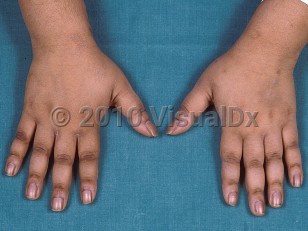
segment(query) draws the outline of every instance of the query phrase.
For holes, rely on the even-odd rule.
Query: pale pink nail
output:
[[[297,174],[293,176],[293,186],[296,187],[300,187],[301,185],[301,178],[299,174]]]
[[[173,126],[169,127],[166,133],[166,134],[171,135],[176,131],[178,127],[176,121],[175,123],[174,121]]]
[[[13,163],[9,163],[6,168],[6,175],[9,176],[13,176],[14,174],[15,169],[16,167]]]
[[[34,183],[30,183],[27,189],[27,195],[26,195],[28,199],[35,199],[37,198],[37,194],[38,188],[36,184]]]
[[[63,205],[64,201],[63,198],[53,198],[52,205],[52,210],[55,211],[62,211],[63,209]]]
[[[255,202],[255,211],[257,215],[264,215],[264,206],[263,202],[259,201]]]
[[[276,208],[277,208],[281,207],[282,203],[282,196],[280,192],[274,192],[272,195],[272,206]]]
[[[235,206],[237,202],[237,193],[235,192],[231,192],[230,194],[229,192],[228,199],[228,204],[232,206]]]
[[[148,120],[145,124],[146,127],[148,131],[152,137],[157,137],[158,135],[156,131],[152,129],[154,128],[151,127],[151,122],[149,121]]]
[[[92,192],[89,190],[84,190],[82,193],[82,201],[84,204],[88,204],[92,202]]]

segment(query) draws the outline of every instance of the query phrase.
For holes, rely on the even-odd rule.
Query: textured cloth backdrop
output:
[[[124,123],[123,127],[116,127],[116,117],[112,116],[110,126],[101,130],[101,147],[99,190],[96,201],[87,207],[81,204],[79,194],[79,184],[76,167],[70,194],[70,199],[66,210],[61,213],[55,213],[50,210],[51,184],[51,175],[49,171],[42,197],[36,201],[27,201],[24,196],[25,185],[28,173],[29,155],[18,177],[11,178],[6,177],[3,171],[0,177],[0,231],[29,230],[98,230],[119,231],[142,230],[185,230],[189,231],[200,230],[308,230],[308,189],[306,181],[302,189],[292,189],[286,181],[285,188],[285,203],[282,209],[267,209],[266,216],[261,218],[253,217],[248,208],[246,188],[241,187],[239,205],[233,208],[226,206],[222,198],[219,153],[220,129],[211,127],[195,128],[180,137],[170,137],[163,135],[155,139],[147,139],[137,134]],[[159,110],[163,106],[173,105],[177,108],[184,97],[192,87],[208,64],[229,49],[242,32],[258,5],[260,0],[213,0],[89,0],[87,3],[88,13],[95,37],[101,49],[120,66],[147,107],[154,106]],[[1,111],[0,148],[1,155],[0,168],[4,169],[4,163],[22,111],[25,83],[32,57],[30,40],[16,0],[0,0],[0,107]],[[308,121],[305,115],[308,111],[306,100],[308,93],[308,50],[306,47],[299,60],[295,73],[297,96],[299,136],[307,177],[307,135]],[[159,129],[162,134],[167,124],[167,118]]]

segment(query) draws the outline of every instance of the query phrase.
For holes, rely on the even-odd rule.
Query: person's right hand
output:
[[[112,106],[121,107],[123,114],[132,116],[131,121],[136,124],[140,121],[140,125],[133,128],[138,132],[148,137],[153,137],[157,135],[157,131],[155,127],[150,121],[142,103],[119,68],[101,52],[94,42],[85,40],[76,35],[71,37],[68,45],[60,48],[37,48],[28,76],[23,112],[20,121],[15,138],[12,144],[6,165],[6,175],[15,176],[19,171],[30,143],[34,139],[33,147],[30,164],[28,182],[26,188],[26,197],[31,200],[38,200],[42,190],[50,156],[54,155],[54,163],[52,175],[53,182],[52,205],[52,210],[61,211],[66,207],[72,175],[72,166],[75,159],[75,153],[78,152],[79,159],[80,189],[81,200],[85,204],[93,202],[97,191],[98,163],[100,149],[99,136],[99,124],[95,123],[94,114],[88,123],[93,123],[94,127],[84,127],[80,126],[86,114],[80,114],[80,110],[85,106],[89,107],[94,110],[101,106],[108,107]],[[51,118],[52,111],[58,107],[62,107],[70,113],[70,121],[65,127],[57,126]],[[57,116],[60,121],[68,118],[68,114],[61,113]],[[129,111],[137,107],[141,113],[136,110]]]

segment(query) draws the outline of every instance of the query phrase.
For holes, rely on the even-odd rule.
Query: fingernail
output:
[[[9,163],[6,168],[6,175],[9,176],[13,176],[14,174],[15,168],[16,168],[14,164],[13,163]]]
[[[31,183],[31,185],[30,183],[27,189],[27,193],[26,195],[28,199],[35,199],[37,198],[37,194],[38,188],[36,184],[35,183]]]
[[[174,126],[172,126],[168,128],[166,133],[167,135],[171,135],[176,131],[177,127],[175,123],[175,121],[173,125]]]
[[[84,190],[82,193],[82,200],[84,204],[88,204],[92,202],[92,192],[89,190]]]
[[[299,174],[297,174],[293,176],[293,186],[296,187],[300,187],[301,185],[301,178]]]
[[[263,202],[259,201],[258,200],[255,204],[255,211],[257,215],[264,215],[264,206]]]
[[[282,203],[282,196],[280,192],[274,192],[272,195],[272,206],[276,208],[277,208],[281,207]]]
[[[52,205],[52,210],[55,211],[62,211],[63,209],[63,205],[64,201],[63,198],[53,198]]]
[[[157,137],[158,134],[157,133],[151,126],[151,122],[149,121],[145,123],[145,125],[148,131],[151,135],[153,137]]]
[[[231,192],[230,194],[229,192],[228,199],[228,204],[232,206],[235,206],[237,202],[237,193],[235,192]]]

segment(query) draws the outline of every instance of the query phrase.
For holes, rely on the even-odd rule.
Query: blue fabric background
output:
[[[292,189],[286,181],[285,188],[285,204],[280,210],[268,208],[265,217],[260,218],[254,217],[250,214],[247,201],[247,194],[242,184],[239,204],[236,208],[227,207],[223,201],[221,190],[219,150],[220,128],[195,128],[180,137],[170,137],[163,135],[155,139],[148,139],[136,134],[129,126],[116,127],[116,119],[113,115],[110,125],[101,132],[102,152],[100,166],[99,191],[95,203],[88,206],[82,205],[79,198],[79,185],[76,168],[70,194],[70,199],[66,210],[61,213],[54,213],[50,211],[51,183],[51,175],[49,171],[42,197],[37,201],[27,201],[24,196],[25,185],[28,173],[29,155],[20,174],[14,178],[6,177],[3,171],[0,177],[0,231],[19,230],[102,230],[119,231],[142,230],[293,230],[308,230],[308,188],[305,181],[303,189]],[[241,34],[259,3],[259,0],[217,0],[213,1],[191,0],[88,0],[87,4],[90,21],[97,41],[102,50],[120,66],[145,104],[159,108],[166,105],[173,105],[177,107],[209,63],[226,51]],[[0,136],[0,169],[4,169],[4,163],[22,111],[25,82],[32,56],[29,37],[16,0],[0,0],[0,119],[1,123]],[[307,131],[308,125],[305,116],[308,111],[306,100],[308,93],[308,50],[304,49],[295,71],[296,81],[300,143],[307,176]],[[163,126],[158,129],[162,134],[167,123],[165,118]]]

